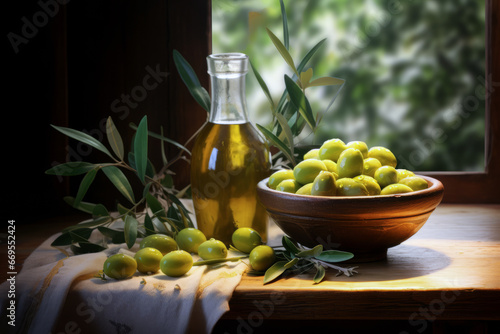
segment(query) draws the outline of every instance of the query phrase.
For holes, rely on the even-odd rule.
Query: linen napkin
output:
[[[229,310],[229,301],[236,286],[240,283],[242,275],[248,268],[248,261],[229,262],[215,267],[195,266],[186,275],[179,278],[171,278],[159,272],[153,275],[146,275],[138,273],[126,280],[102,279],[94,277],[102,268],[106,257],[119,252],[132,254],[139,249],[137,242],[132,249],[128,250],[125,244],[111,245],[103,252],[79,255],[67,256],[50,246],[51,242],[61,234],[55,234],[45,241],[26,259],[22,269],[16,278],[16,327],[9,326],[8,331],[15,333],[85,333],[89,332],[106,333],[209,333],[223,314]],[[8,282],[0,284],[0,296],[7,296]],[[6,309],[8,300],[1,300],[2,314]],[[187,201],[183,203],[188,207],[193,204]],[[90,238],[98,238],[97,233]],[[230,250],[228,256],[234,255]],[[195,261],[199,258],[193,255]]]

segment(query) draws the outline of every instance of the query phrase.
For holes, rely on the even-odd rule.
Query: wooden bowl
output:
[[[268,179],[261,180],[257,187],[259,200],[279,227],[289,236],[304,246],[313,247],[318,244],[322,244],[325,249],[337,249],[351,252],[355,255],[351,262],[365,262],[386,259],[387,249],[397,245],[414,235],[424,224],[442,199],[444,190],[442,183],[434,178],[418,175],[428,182],[429,188],[409,193],[379,196],[357,196],[351,197],[343,196],[327,197],[300,195],[282,192],[271,189],[267,186]]]

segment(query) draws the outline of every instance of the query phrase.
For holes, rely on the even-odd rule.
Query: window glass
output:
[[[391,149],[397,157],[401,168],[424,171],[484,171],[485,111],[485,1],[465,0],[433,0],[421,1],[399,0],[329,0],[285,1],[290,39],[290,53],[297,64],[316,43],[326,37],[325,43],[308,64],[314,69],[313,77],[332,76],[346,79],[346,83],[332,106],[327,108],[336,92],[333,86],[308,88],[307,95],[315,112],[326,112],[316,134],[305,134],[300,144],[320,144],[326,139],[337,137],[345,141],[364,140],[370,146],[382,145]],[[276,102],[284,89],[283,75],[292,73],[273,45],[266,32],[266,26],[283,41],[283,32],[279,0],[212,0],[212,52],[246,52],[267,84]],[[271,121],[270,105],[251,71],[247,79],[247,99],[251,121],[264,125]]]

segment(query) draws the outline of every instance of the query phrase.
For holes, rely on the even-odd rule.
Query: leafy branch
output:
[[[276,255],[277,261],[268,269],[264,272],[264,284],[270,283],[288,271],[293,274],[300,274],[315,269],[316,271],[313,281],[316,284],[321,282],[324,278],[326,273],[325,268],[332,268],[338,270],[337,276],[342,275],[351,276],[358,272],[355,267],[344,268],[331,263],[346,261],[354,257],[353,253],[335,250],[323,250],[323,246],[320,244],[310,249],[302,247],[291,238],[285,235],[282,238],[282,247],[285,249],[276,251]],[[253,274],[261,274],[263,273],[254,271]]]
[[[129,248],[133,246],[137,238],[156,233],[161,233],[173,236],[177,232],[186,227],[194,227],[188,211],[179,198],[186,190],[179,191],[174,188],[170,167],[175,162],[183,158],[190,153],[184,146],[161,135],[148,131],[147,117],[143,116],[138,126],[131,125],[136,131],[131,151],[126,154],[121,136],[111,118],[107,118],[106,129],[106,134],[111,151],[103,144],[92,136],[77,130],[52,125],[55,129],[71,138],[91,146],[104,153],[111,158],[112,162],[100,163],[78,162],[69,162],[57,165],[45,172],[50,175],[72,176],[83,175],[75,198],[70,196],[63,198],[67,203],[79,210],[92,215],[91,219],[86,220],[63,230],[61,235],[53,241],[52,246],[57,247],[63,247],[70,246],[73,252],[77,254],[101,251],[106,248],[108,242],[117,243],[126,243]],[[127,205],[117,203],[116,212],[112,214],[103,204],[88,203],[83,200],[99,171],[103,172],[109,180],[127,201]],[[148,157],[148,136],[162,141],[162,154],[164,165],[160,173],[155,173],[155,169]],[[140,198],[134,193],[129,180],[123,171],[134,174],[142,184],[143,188]],[[164,142],[174,145],[182,151],[169,163],[164,155]],[[88,241],[94,229],[104,237],[100,243],[95,243]],[[123,228],[111,228],[112,224],[119,220],[124,222]]]
[[[267,85],[258,71],[251,62],[251,67],[260,86],[269,102],[273,117],[271,124],[267,126],[256,125],[271,144],[280,151],[272,158],[276,165],[277,159],[284,158],[283,164],[293,167],[296,163],[297,152],[295,152],[295,140],[307,125],[314,134],[324,113],[317,112],[316,116],[306,95],[306,89],[310,87],[336,85],[340,86],[330,103],[327,109],[332,105],[345,83],[344,79],[332,77],[322,77],[313,79],[313,68],[304,69],[309,61],[327,39],[320,40],[304,57],[296,67],[289,50],[289,40],[288,25],[285,6],[282,0],[280,1],[283,25],[284,43],[270,30],[266,28],[267,34],[283,59],[293,72],[293,76],[284,75],[285,89],[278,103],[274,102]]]

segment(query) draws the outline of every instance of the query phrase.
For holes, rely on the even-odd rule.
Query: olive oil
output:
[[[208,122],[199,134],[192,152],[191,169],[191,180],[192,194],[198,227],[206,235],[207,239],[214,238],[230,245],[232,234],[237,227],[250,227],[258,231],[264,241],[267,240],[267,213],[257,199],[256,184],[270,175],[270,154],[266,143],[251,123],[216,123]]]
[[[267,214],[257,199],[256,184],[270,175],[270,152],[262,136],[252,125],[247,118],[245,88],[245,76],[248,70],[248,56],[240,53],[224,53],[207,56],[208,73],[211,77],[211,95],[210,118],[197,137],[191,156],[191,177],[192,195],[198,228],[209,238],[215,238],[229,246],[232,234],[238,227],[251,227],[261,234],[263,240],[267,240]]]

